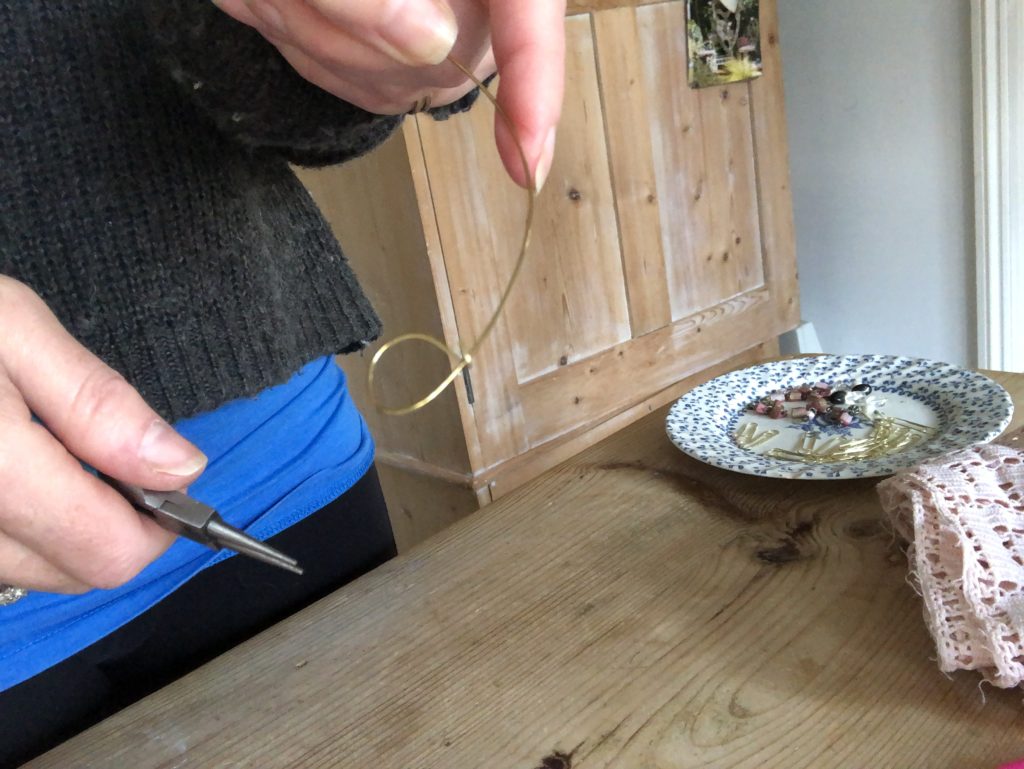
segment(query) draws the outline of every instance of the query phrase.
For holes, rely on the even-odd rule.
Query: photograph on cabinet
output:
[[[691,87],[701,88],[748,80],[759,77],[762,73],[759,21],[759,0],[687,0],[688,59],[689,81]]]

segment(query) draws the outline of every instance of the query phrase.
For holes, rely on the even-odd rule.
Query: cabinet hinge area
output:
[[[470,371],[470,366],[467,366],[461,370],[467,394],[467,400],[470,406],[475,403],[475,397],[472,382]]]

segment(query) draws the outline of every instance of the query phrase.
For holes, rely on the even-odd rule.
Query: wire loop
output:
[[[532,232],[536,195],[536,183],[521,143],[517,136],[511,121],[491,91],[467,68],[449,56],[447,60],[461,70],[480,90],[493,105],[497,117],[503,121],[513,139],[524,169],[524,177],[528,183],[526,190],[528,202],[524,232],[515,266],[493,314],[473,343],[467,346],[459,340],[459,350],[453,349],[436,337],[421,333],[410,333],[398,336],[382,345],[372,357],[367,375],[368,391],[372,403],[380,413],[395,416],[410,414],[426,406],[444,392],[460,374],[472,364],[473,356],[490,335],[504,310],[512,290],[516,283],[524,263]],[[374,387],[377,366],[386,353],[407,342],[418,342],[428,344],[445,353],[455,364],[445,379],[423,398],[405,406],[383,406],[377,399]]]

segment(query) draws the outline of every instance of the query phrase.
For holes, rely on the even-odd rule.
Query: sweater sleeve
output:
[[[160,67],[167,71],[186,99],[195,105],[221,132],[246,146],[276,152],[299,166],[324,166],[343,162],[368,152],[383,141],[401,122],[402,116],[377,116],[342,100],[303,79],[268,41],[254,30],[223,13],[210,0],[147,0],[145,4],[146,23]],[[470,109],[478,94],[474,91],[453,104],[430,112],[437,120]]]

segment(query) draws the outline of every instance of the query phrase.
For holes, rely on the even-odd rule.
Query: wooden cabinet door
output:
[[[490,341],[478,351],[473,369],[475,438],[483,469],[570,432],[602,421],[681,379],[797,325],[798,311],[782,90],[774,0],[762,0],[762,41],[765,75],[757,81],[694,91],[687,86],[685,6],[677,1],[617,8],[600,1],[600,9],[567,18],[567,90],[554,165],[539,200],[532,246],[521,279]],[[489,320],[513,265],[525,214],[525,195],[506,180],[493,147],[493,111],[483,103],[467,117],[441,124],[418,116],[417,126],[458,335],[468,345]]]

